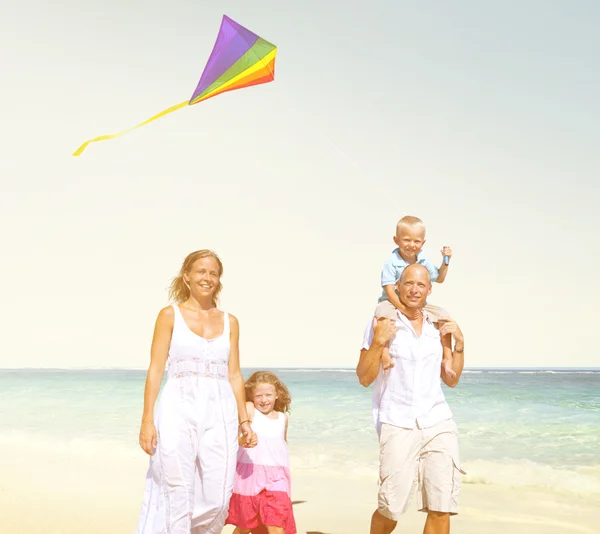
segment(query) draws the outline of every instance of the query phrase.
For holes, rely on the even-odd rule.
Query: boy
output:
[[[375,311],[375,320],[388,319],[395,322],[398,318],[397,310],[406,313],[410,313],[399,299],[396,290],[396,285],[404,268],[408,265],[416,263],[424,265],[430,273],[431,282],[442,283],[446,278],[448,266],[444,261],[438,269],[421,254],[421,250],[425,243],[426,228],[421,219],[413,216],[404,216],[397,224],[394,242],[398,247],[386,261],[381,274],[382,295]],[[433,323],[439,323],[440,317],[448,316],[447,312],[439,307],[426,304],[423,309],[428,312]],[[389,354],[389,346],[385,346],[382,353],[382,364],[385,371],[394,365]],[[443,364],[446,372],[452,378],[455,374],[452,368],[452,361],[444,360]],[[452,254],[451,247],[443,246],[442,255],[450,258]]]

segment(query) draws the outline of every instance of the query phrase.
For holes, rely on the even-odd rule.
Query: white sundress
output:
[[[150,460],[150,466],[147,473],[144,497],[136,534],[220,534],[226,520],[236,469],[238,422],[237,404],[228,378],[228,363],[230,351],[230,336],[229,315],[224,311],[224,326],[222,335],[210,340],[198,336],[188,327],[178,306],[173,304],[175,318],[168,356],[168,377],[160,396],[155,416],[155,424],[157,431],[157,448]]]

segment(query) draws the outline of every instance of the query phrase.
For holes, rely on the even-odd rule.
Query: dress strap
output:
[[[225,311],[223,312],[224,316],[224,323],[223,334],[222,334],[224,338],[229,339],[230,335],[230,325],[229,316],[228,312]]]

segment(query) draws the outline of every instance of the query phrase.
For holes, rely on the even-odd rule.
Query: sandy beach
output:
[[[0,445],[0,532],[8,534],[133,534],[141,502],[147,458],[132,447],[125,452],[103,444],[89,444],[75,440],[67,446],[46,447],[32,442],[25,445],[19,440],[4,440]],[[467,534],[481,533],[542,534],[597,534],[598,501],[589,496],[513,487],[464,483],[460,515],[453,518],[452,531]],[[368,532],[369,520],[376,501],[377,474],[345,477],[343,473],[335,478],[304,474],[300,468],[293,471],[293,495],[298,532],[304,534],[363,534]],[[396,531],[421,533],[424,516],[412,508]],[[223,532],[230,534],[233,527],[226,527]]]

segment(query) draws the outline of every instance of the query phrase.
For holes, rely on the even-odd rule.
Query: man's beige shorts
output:
[[[385,318],[393,320],[397,320],[397,310],[391,302],[387,300],[383,300],[376,307],[374,315],[376,319]],[[449,317],[448,312],[443,308],[430,304],[426,304],[422,309],[429,314],[431,322],[437,323],[440,317]]]
[[[458,502],[462,471],[459,458],[457,425],[450,418],[430,428],[420,429],[406,429],[387,424],[382,425],[380,435],[380,488],[378,498],[378,511],[387,518],[397,521],[407,509],[413,492],[416,487],[418,509],[424,512],[435,511],[454,515],[458,513]]]

